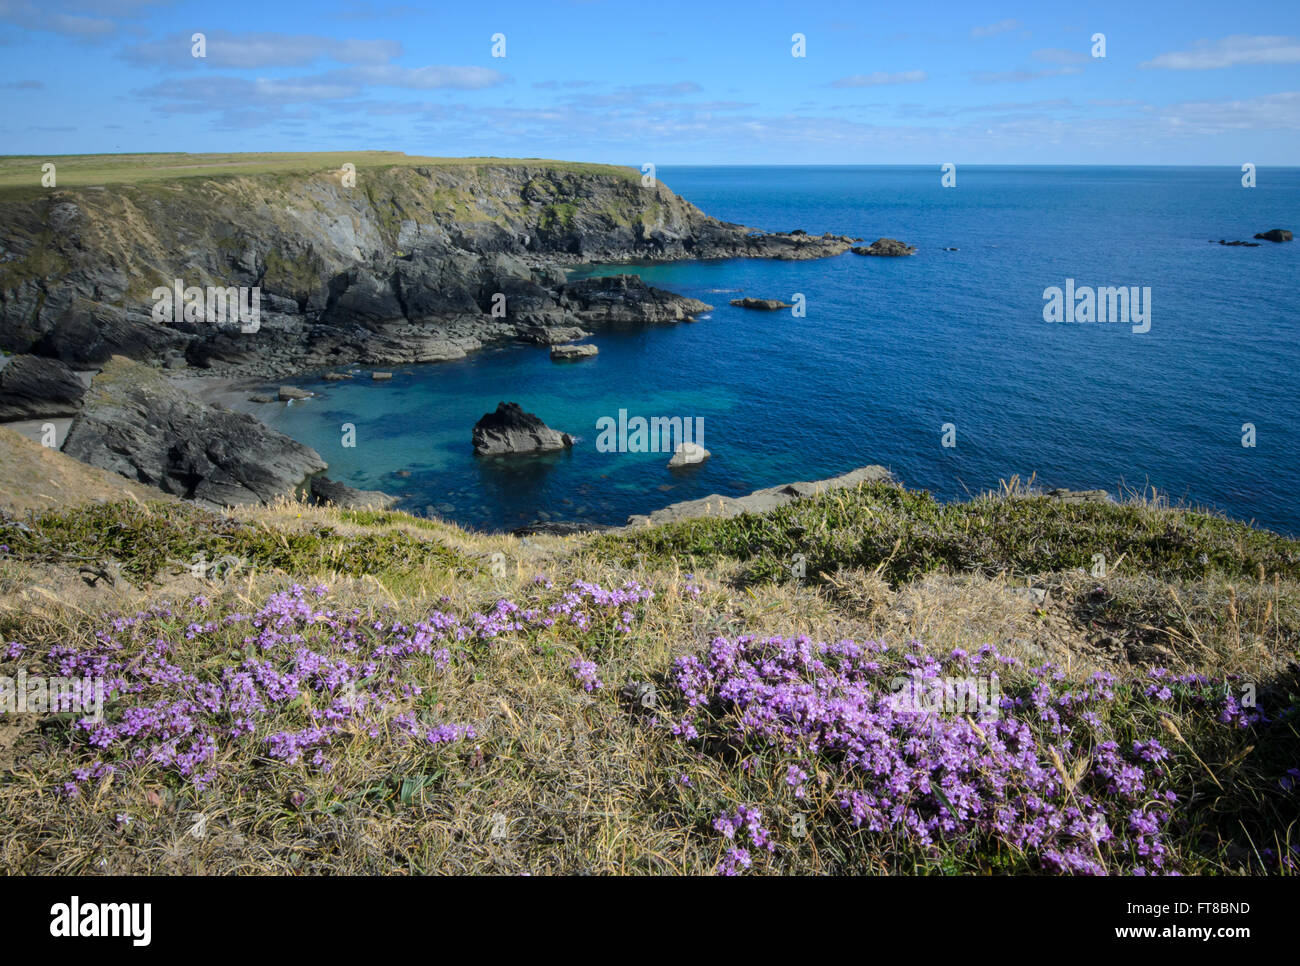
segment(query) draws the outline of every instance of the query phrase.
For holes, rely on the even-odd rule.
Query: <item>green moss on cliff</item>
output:
[[[266,270],[262,282],[263,287],[269,292],[284,294],[297,299],[307,298],[324,283],[325,268],[321,260],[310,250],[288,256],[276,247],[267,251],[265,258]]]
[[[577,204],[570,202],[548,204],[543,208],[539,219],[538,226],[542,231],[551,230],[558,226],[567,229],[571,229],[578,210]]]
[[[68,268],[67,260],[54,249],[55,240],[52,230],[46,229],[34,238],[30,249],[26,256],[7,261],[0,261],[0,290],[9,291],[30,280],[37,279],[50,280],[62,275]]]

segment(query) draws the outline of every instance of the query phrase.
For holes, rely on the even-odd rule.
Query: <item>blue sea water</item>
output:
[[[711,215],[759,228],[898,238],[919,247],[911,258],[840,257],[800,262],[733,260],[584,268],[579,274],[638,272],[650,283],[716,306],[697,323],[594,334],[597,358],[556,364],[542,347],[486,350],[460,362],[398,368],[391,383],[295,381],[323,397],[257,415],[322,453],[335,480],[401,495],[403,508],[436,514],[476,528],[505,529],[547,519],[613,523],[676,501],[834,475],[871,462],[887,465],[904,482],[950,500],[994,487],[1015,474],[1049,487],[1155,489],[1177,502],[1208,507],[1288,533],[1300,533],[1300,295],[1300,242],[1226,248],[1208,241],[1246,239],[1273,226],[1300,229],[1300,169],[1261,169],[1251,190],[1233,168],[959,167],[955,188],[943,188],[938,166],[660,167],[662,181]],[[668,453],[598,453],[597,419],[630,415],[702,417],[711,460],[682,472],[667,469]],[[507,460],[476,458],[469,441],[474,422],[507,399],[580,438],[572,452]],[[1151,331],[1135,334],[1127,324],[1045,323],[1043,289],[1075,284],[1151,287]],[[736,309],[727,302],[741,295],[790,300],[796,292],[807,297],[807,317]],[[342,423],[356,425],[356,447],[342,447]],[[945,423],[955,425],[956,447],[942,446]],[[1256,446],[1241,445],[1245,423],[1255,426]]]

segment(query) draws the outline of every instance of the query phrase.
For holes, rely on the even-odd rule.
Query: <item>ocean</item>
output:
[[[575,276],[635,271],[649,283],[714,305],[697,323],[594,333],[599,355],[583,362],[554,363],[544,347],[492,348],[456,362],[397,368],[392,382],[285,380],[322,395],[290,406],[247,406],[268,424],[318,449],[338,481],[400,495],[400,507],[480,529],[508,529],[549,519],[615,524],[672,502],[836,475],[869,463],[885,464],[904,483],[950,501],[993,488],[1015,475],[1042,486],[1151,492],[1292,534],[1300,533],[1300,298],[1296,291],[1300,243],[1219,246],[1276,227],[1300,229],[1300,169],[1259,169],[1257,188],[1244,188],[1236,168],[957,166],[955,187],[943,187],[938,166],[659,167],[660,180],[713,216],[763,229],[897,238],[919,248],[912,258],[841,257],[801,262],[734,260],[584,267]],[[700,418],[711,459],[680,471],[667,468],[669,453],[599,452],[598,421],[626,416]],[[470,443],[473,424],[501,401],[514,401],[579,441],[569,452],[509,459],[477,458]],[[1117,322],[1045,322],[1044,289],[1073,285],[1150,288],[1150,331]],[[803,294],[807,313],[747,311],[727,303],[742,296],[792,300]],[[343,446],[344,423],[355,426],[355,447]]]

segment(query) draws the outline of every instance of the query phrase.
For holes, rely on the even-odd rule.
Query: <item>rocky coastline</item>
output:
[[[328,503],[369,498],[327,480],[319,454],[237,411],[253,387],[317,371],[342,380],[354,366],[379,379],[395,366],[459,359],[485,346],[518,343],[554,348],[556,359],[582,358],[595,348],[569,346],[603,328],[689,323],[713,306],[647,285],[637,274],[570,279],[570,270],[591,263],[641,263],[704,258],[812,259],[842,254],[856,241],[846,236],[762,231],[712,218],[658,182],[645,187],[631,170],[593,166],[580,173],[544,161],[372,169],[351,189],[329,171],[292,177],[255,176],[52,190],[43,196],[0,200],[0,420],[44,441],[50,420],[58,421],[55,444],[70,456],[184,498],[231,506],[296,493]]]

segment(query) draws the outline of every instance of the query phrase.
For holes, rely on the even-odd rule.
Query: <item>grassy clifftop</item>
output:
[[[38,156],[0,156],[0,199],[34,196],[49,190],[42,187],[43,164],[55,164],[58,188],[122,185],[195,178],[205,179],[268,174],[299,176],[341,171],[343,164],[352,163],[358,171],[372,171],[396,167],[497,167],[522,164],[578,174],[631,178],[637,175],[631,169],[618,166],[542,159],[450,158],[410,155],[396,151],[345,151],[337,152],[281,152],[214,154],[171,153]]]
[[[802,872],[894,873],[1295,872],[1300,632],[1300,542],[1215,518],[1143,503],[1068,505],[1050,499],[1001,494],[946,508],[895,485],[866,485],[759,514],[594,537],[490,537],[397,513],[277,505],[216,516],[182,504],[108,503],[0,520],[0,674],[98,674],[113,683],[100,723],[69,715],[6,715],[0,722],[0,867],[11,872]],[[989,681],[997,675],[997,709],[898,706],[899,682]],[[1106,575],[1091,570],[1094,553],[1106,556]]]

